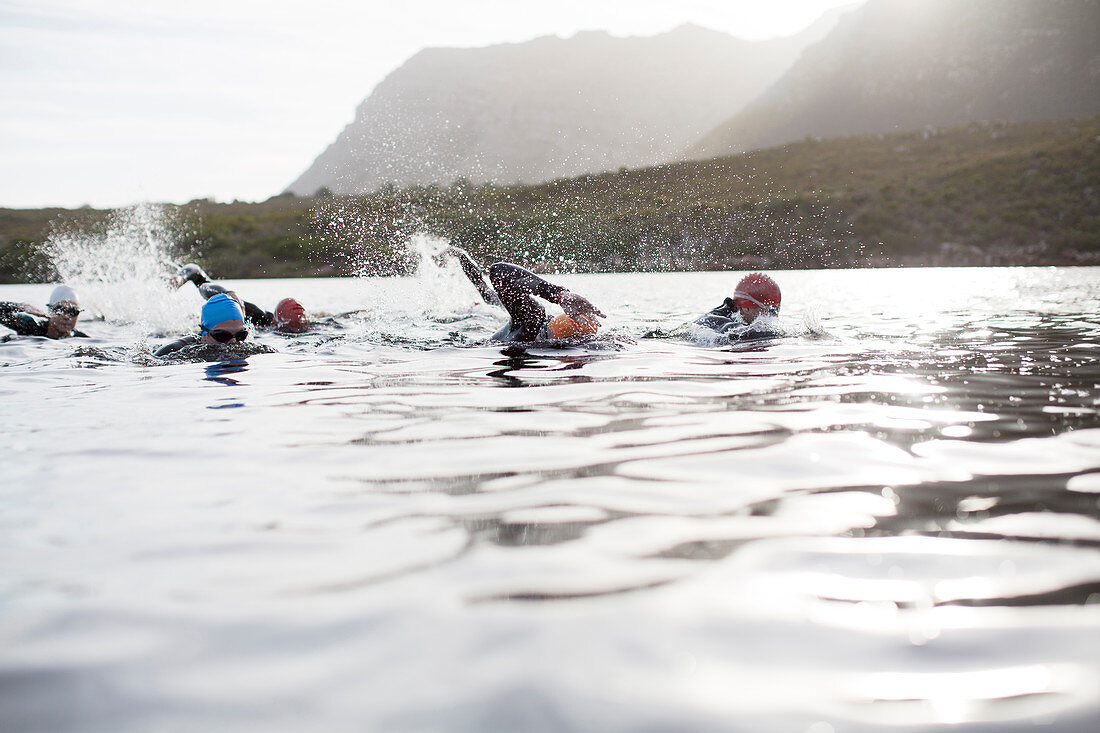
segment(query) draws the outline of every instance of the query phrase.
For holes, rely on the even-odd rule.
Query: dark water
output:
[[[656,338],[729,295],[737,276],[718,273],[558,277],[605,307],[613,337],[584,347],[501,346],[484,341],[503,320],[451,269],[423,271],[419,278],[237,282],[237,292],[263,305],[293,294],[315,312],[359,311],[300,338],[260,334],[261,347],[197,361],[158,361],[149,351],[191,324],[200,301],[196,293],[82,284],[88,306],[106,319],[87,322],[88,342],[15,339],[0,347],[0,730],[139,730],[662,731],[1095,730],[1100,700],[1100,270],[1094,268],[776,272],[785,295],[780,338],[736,345],[697,337]],[[0,300],[44,300],[49,286],[4,286]]]

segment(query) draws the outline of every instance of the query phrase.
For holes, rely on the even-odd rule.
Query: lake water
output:
[[[205,353],[207,360],[156,360],[150,350],[194,325],[201,299],[191,285],[172,292],[148,277],[77,283],[87,307],[105,320],[81,319],[90,340],[12,339],[0,347],[0,731],[666,731],[1095,730],[1100,700],[1100,269],[940,269],[782,272],[784,337],[741,345],[657,336],[721,302],[739,278],[731,273],[553,276],[605,308],[612,338],[586,346],[503,346],[486,340],[504,321],[449,264],[406,279],[263,280],[226,283],[264,308],[291,294],[317,314],[356,311],[301,337],[258,334],[264,349]],[[0,299],[45,302],[50,285],[0,286]]]

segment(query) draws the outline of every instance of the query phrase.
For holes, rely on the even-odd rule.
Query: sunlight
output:
[[[1004,719],[1005,713],[990,703],[1031,697],[1034,714],[1051,712],[1072,705],[1072,698],[1080,694],[1086,677],[1081,669],[1075,666],[1038,664],[961,672],[949,672],[930,674],[908,673],[882,673],[867,675],[853,685],[853,690],[874,700],[901,703],[927,702],[929,707],[907,704],[905,710],[906,724],[953,724]]]

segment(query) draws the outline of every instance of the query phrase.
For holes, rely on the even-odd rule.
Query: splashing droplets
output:
[[[172,255],[173,244],[180,238],[180,224],[164,206],[141,204],[112,212],[99,230],[83,231],[72,229],[54,231],[43,247],[61,281],[75,288],[86,306],[110,321],[124,323],[142,323],[161,328],[176,328],[188,324],[194,317],[194,296],[168,288],[166,277],[179,268]]]

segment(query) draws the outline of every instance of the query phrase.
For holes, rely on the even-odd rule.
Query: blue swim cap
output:
[[[208,299],[202,308],[200,324],[204,330],[210,330],[219,323],[231,320],[244,320],[244,313],[237,301],[222,292]]]

